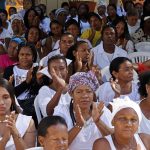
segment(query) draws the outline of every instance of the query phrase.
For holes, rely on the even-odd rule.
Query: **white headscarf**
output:
[[[139,120],[139,125],[142,119],[141,109],[140,108],[138,104],[131,100],[130,100],[128,96],[127,96],[123,98],[117,98],[113,100],[114,101],[109,103],[112,105],[112,120],[110,121],[112,121],[116,114],[121,110],[125,108],[130,108],[135,109],[133,110],[137,113]]]

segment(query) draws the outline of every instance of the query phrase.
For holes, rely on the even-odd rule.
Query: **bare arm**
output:
[[[55,94],[49,102],[46,107],[47,116],[48,115],[52,115],[55,107],[58,105],[60,99],[63,89],[62,88],[58,88],[58,89]]]

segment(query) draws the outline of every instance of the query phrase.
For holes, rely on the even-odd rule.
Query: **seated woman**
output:
[[[38,127],[38,140],[40,144],[43,147],[38,147],[27,149],[28,150],[68,150],[68,136],[67,125],[65,121],[62,117],[58,116],[47,116],[41,121]]]
[[[66,121],[68,126],[69,134],[69,150],[76,150],[74,149],[82,150],[80,149],[92,150],[92,146],[94,141],[98,138],[111,133],[112,131],[109,127],[111,126],[109,121],[110,121],[111,114],[109,110],[105,107],[104,106],[102,102],[98,104],[93,102],[96,101],[95,96],[95,90],[98,88],[99,84],[97,78],[91,71],[86,73],[84,72],[78,72],[72,76],[71,75],[68,87],[68,91],[72,98],[72,99],[69,105],[59,105],[55,108],[54,115],[58,115],[63,117]],[[104,125],[107,124],[108,126]],[[102,113],[103,110],[103,115]]]
[[[139,75],[139,92],[141,96],[141,101],[139,103],[140,109],[141,107],[142,115],[142,119],[139,130],[140,133],[145,133],[150,134],[150,106],[149,108],[150,102],[150,92],[149,94],[150,88],[150,71],[146,71]]]
[[[33,65],[36,60],[37,56],[37,53],[33,45],[26,43],[28,44],[23,45],[18,48],[18,55],[17,53],[18,59],[18,64],[11,66],[7,67],[4,73],[4,78],[11,81],[13,85],[15,90],[15,94],[20,105],[23,109],[23,113],[30,116],[35,115],[33,104],[35,96],[37,95],[39,89],[39,85],[37,84],[35,75],[37,70],[37,67],[33,67],[35,66]]]
[[[101,138],[95,141],[93,146],[93,150],[100,150],[98,149],[107,150],[124,150],[122,149],[129,150],[149,150],[150,148],[150,135],[142,133],[138,134],[136,133],[140,124],[142,118],[141,113],[140,107],[136,103],[132,101],[127,97],[125,99],[121,99],[119,98],[114,100],[114,101],[112,104],[113,109],[112,114],[112,124],[114,127],[114,133],[103,138]]]
[[[139,101],[140,97],[140,96],[138,93],[138,87],[137,83],[133,82],[133,66],[131,62],[128,58],[124,57],[116,57],[111,63],[109,69],[112,76],[112,78],[111,82],[107,82],[101,85],[97,91],[97,95],[100,101],[101,99],[105,104],[107,106],[109,105],[109,101],[110,102],[114,99],[112,98],[128,96],[133,100],[135,101]]]
[[[2,78],[0,80],[0,149],[3,150],[22,150],[35,146],[36,132],[33,120],[32,120],[31,116],[26,116],[18,113],[17,109],[16,108],[15,98],[12,85],[10,85],[8,81]]]
[[[118,38],[116,44],[118,46],[125,50],[129,53],[134,52],[134,46],[132,41],[130,40],[129,39],[129,35],[127,25],[125,21],[124,20],[120,20],[116,23],[116,27]]]
[[[46,85],[45,85],[40,88],[39,92],[37,98],[38,96],[38,103],[42,114],[45,118],[48,115],[52,115],[55,107],[60,103],[61,104],[65,104],[70,103],[71,98],[67,91],[66,90],[66,82],[68,70],[67,69],[67,63],[65,57],[61,55],[56,55],[52,57],[48,60],[48,73],[50,78],[51,76],[51,80],[47,87]]]

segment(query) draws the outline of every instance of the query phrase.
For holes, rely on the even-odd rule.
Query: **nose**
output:
[[[4,104],[4,100],[2,99],[0,99],[0,105],[3,105]]]

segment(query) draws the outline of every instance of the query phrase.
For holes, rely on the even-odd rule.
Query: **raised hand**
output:
[[[89,55],[88,62],[88,67],[89,69],[93,66],[94,54],[91,50]]]
[[[79,57],[79,53],[77,51],[75,54],[75,61],[76,59],[75,63],[76,67],[75,65],[76,69],[76,71],[81,71],[81,70],[83,66],[81,57]]]
[[[99,121],[101,115],[103,114],[104,102],[100,101],[99,104],[98,104],[94,102],[93,101],[92,115],[93,120],[96,124],[97,121]]]
[[[81,110],[78,104],[75,104],[74,108],[76,121],[76,125],[79,125],[81,128],[85,123],[85,121],[82,115]]]
[[[121,94],[121,88],[119,84],[117,79],[114,81],[111,77],[110,82],[111,86],[114,92],[115,92],[115,96],[117,96],[115,98],[120,96]]]
[[[14,79],[14,75],[11,75],[9,78],[9,83],[12,84]]]
[[[62,78],[61,74],[57,75],[59,74],[56,74],[56,72],[54,68],[51,69],[51,74],[53,82],[57,85],[58,88],[65,89],[66,87],[66,83],[64,79]]]
[[[32,78],[33,67],[31,67],[27,73],[26,83],[30,84],[29,83],[31,82]]]

